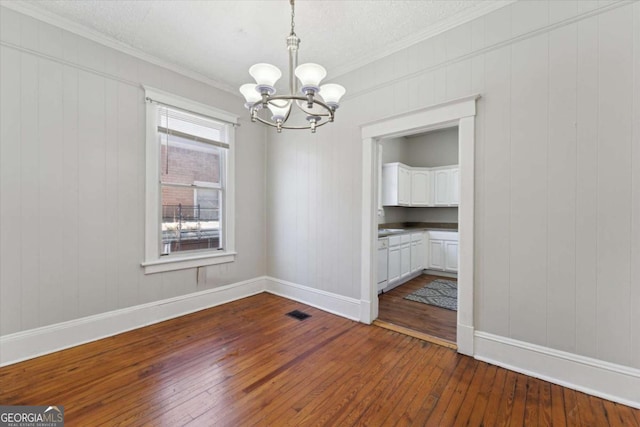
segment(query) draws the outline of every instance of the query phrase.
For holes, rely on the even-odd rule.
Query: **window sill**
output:
[[[225,253],[213,254],[194,255],[182,257],[161,258],[160,260],[147,261],[140,263],[144,268],[144,273],[148,274],[193,268],[211,265],[234,262],[235,258],[236,252],[223,252]]]

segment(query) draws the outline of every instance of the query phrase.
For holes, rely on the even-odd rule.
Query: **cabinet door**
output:
[[[394,283],[400,280],[400,268],[401,256],[400,251],[401,249],[400,246],[390,247],[388,254],[388,284]]]
[[[430,190],[430,175],[429,171],[411,171],[411,206],[428,206],[430,203]]]
[[[444,241],[445,263],[445,270],[451,272],[458,272],[458,242],[452,241]]]
[[[378,274],[377,279],[378,283],[385,282],[387,281],[388,263],[388,251],[387,247],[382,249],[378,249],[377,261],[378,267]]]
[[[419,271],[423,269],[423,246],[422,241],[413,241],[411,249],[411,272],[413,273]]]
[[[446,169],[442,170],[437,170],[433,172],[434,187],[434,204],[437,206],[445,206],[449,205],[449,199],[450,197],[449,190],[450,170]]]
[[[400,255],[401,261],[401,278],[411,275],[411,243],[406,243],[401,245],[401,257]]]
[[[428,264],[429,269],[438,270],[444,270],[444,256],[445,258],[444,249],[444,241],[440,240],[430,240],[429,245],[429,266]]]
[[[411,202],[411,171],[404,167],[400,166],[398,170],[399,175],[398,176],[398,205],[409,206]]]
[[[457,206],[459,205],[460,191],[459,182],[459,168],[453,168],[450,170],[449,191],[450,195],[449,200],[450,205]]]

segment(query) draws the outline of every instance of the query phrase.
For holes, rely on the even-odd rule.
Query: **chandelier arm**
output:
[[[301,126],[293,126],[282,124],[281,124],[280,128],[284,129],[297,130],[306,130],[311,129],[311,125]],[[255,119],[261,123],[276,128],[279,126],[277,124],[256,116]],[[324,121],[316,124],[316,128],[332,122],[329,121]]]
[[[327,104],[315,98],[314,98],[312,103],[320,105],[328,112],[324,113],[312,113],[304,110],[298,104],[298,108],[306,114],[323,117],[328,117],[330,122],[334,120],[335,114],[335,110]],[[307,97],[303,96],[293,95],[280,95],[276,96],[267,96],[267,102],[278,100],[284,100],[291,101],[296,104],[293,100],[307,101]],[[262,100],[255,102],[251,108],[251,111],[257,110],[257,107],[263,104]],[[287,116],[284,121],[288,118],[291,110],[290,108]]]

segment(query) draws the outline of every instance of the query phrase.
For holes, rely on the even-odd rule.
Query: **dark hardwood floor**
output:
[[[449,349],[377,327],[361,324],[270,294],[255,296],[24,362],[0,368],[0,403],[7,405],[64,405],[66,426],[126,425],[177,426],[301,426],[310,425],[343,426],[357,425],[390,426],[525,425],[640,426],[640,411],[480,362]],[[284,314],[296,308],[313,316],[301,322]]]
[[[423,274],[392,290],[379,296],[379,310],[378,319],[396,325],[404,327],[429,335],[436,337],[455,344],[456,338],[457,312],[422,303],[404,299],[405,296],[424,286],[435,279],[456,280],[450,278]]]

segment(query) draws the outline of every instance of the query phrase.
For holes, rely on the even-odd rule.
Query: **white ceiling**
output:
[[[211,0],[207,1],[149,0],[50,0],[44,1],[27,0],[19,2],[23,10],[62,24],[70,29],[123,48],[128,51],[139,51],[218,83],[217,86],[232,90],[251,80],[247,70],[255,62],[268,62],[280,67],[286,76],[287,54],[285,40],[290,28],[290,8],[288,0]],[[451,27],[470,20],[510,3],[512,1],[482,0],[296,0],[296,34],[301,38],[300,63],[315,62],[326,67],[330,79]]]

